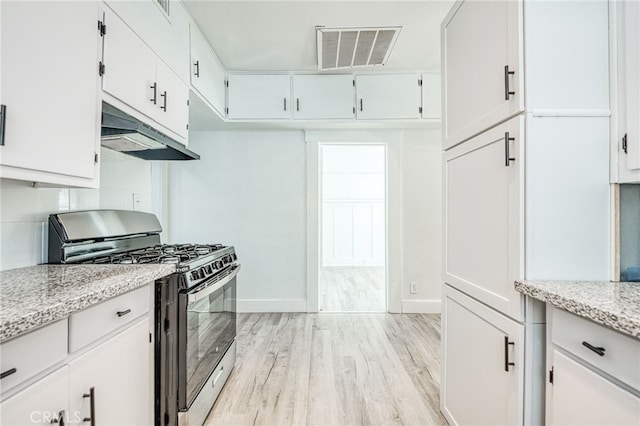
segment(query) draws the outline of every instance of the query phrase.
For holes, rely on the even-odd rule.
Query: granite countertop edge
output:
[[[31,307],[27,306],[23,311],[12,313],[7,317],[3,318],[0,324],[0,343],[60,320],[67,318],[75,313],[91,307],[117,296],[142,287],[175,271],[175,265],[152,265],[155,267],[145,266],[137,271],[130,268],[117,273],[88,282],[83,283],[81,292],[73,296],[66,297],[62,296],[62,300],[54,301],[45,305],[41,305]],[[86,268],[92,268],[94,265],[87,265]],[[55,266],[65,268],[64,264]],[[15,300],[8,297],[9,302]]]
[[[605,287],[621,283],[613,283],[602,281],[577,282],[559,281],[514,281],[515,289],[519,292],[526,295],[597,323],[640,340],[640,314],[626,312],[622,309],[599,306],[586,300],[581,300],[580,295],[576,296],[561,294],[561,287],[566,285],[585,284]],[[559,291],[553,291],[556,285]],[[640,304],[640,298],[636,302]]]

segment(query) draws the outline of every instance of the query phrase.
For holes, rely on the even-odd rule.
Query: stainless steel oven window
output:
[[[186,305],[186,320],[185,363],[179,368],[184,372],[185,382],[185,402],[188,407],[235,338],[236,332],[236,280],[234,278],[223,286],[210,294],[202,298],[194,298]]]

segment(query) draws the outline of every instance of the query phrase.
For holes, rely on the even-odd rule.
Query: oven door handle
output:
[[[208,296],[221,288],[235,278],[241,268],[241,264],[236,265],[232,266],[233,270],[231,273],[213,284],[204,287],[196,291],[187,293],[188,299],[188,303],[192,303],[202,299]]]

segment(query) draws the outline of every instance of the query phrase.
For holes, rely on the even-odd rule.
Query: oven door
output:
[[[234,341],[236,333],[236,278],[241,266],[236,264],[230,266],[209,280],[191,289],[181,291],[179,298],[178,325],[178,406],[181,411],[187,410],[227,350]]]

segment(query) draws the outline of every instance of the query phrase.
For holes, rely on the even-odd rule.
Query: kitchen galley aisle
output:
[[[439,410],[440,362],[440,314],[329,314],[279,313],[238,314],[238,356],[236,366],[204,425],[300,425],[378,424],[383,425],[447,425]]]

